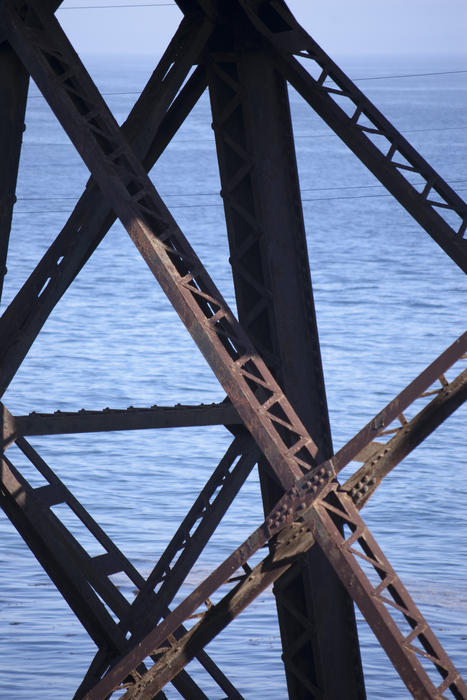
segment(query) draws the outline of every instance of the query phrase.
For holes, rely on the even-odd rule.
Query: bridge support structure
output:
[[[90,171],[91,179],[67,222],[0,319],[0,389],[4,393],[51,312],[118,217],[227,393],[226,402],[207,406],[13,416],[3,404],[0,504],[99,649],[75,697],[97,700],[125,690],[124,698],[163,698],[167,682],[188,700],[206,696],[185,667],[193,657],[228,698],[240,698],[239,692],[205,650],[205,645],[268,586],[274,584],[288,692],[291,698],[365,698],[353,603],[357,604],[413,696],[467,698],[467,687],[358,513],[387,473],[465,400],[467,337],[465,333],[335,455],[332,446],[287,90],[290,83],[459,267],[467,271],[467,206],[312,39],[279,0],[179,0],[184,19],[125,123],[120,129],[53,14],[58,4],[44,0],[4,0],[0,12],[0,92],[7,97],[0,109],[4,169],[0,178],[0,266],[6,262],[29,76],[33,78]],[[28,435],[223,424],[233,436],[228,449],[148,577],[144,579],[30,444]],[[205,89],[209,91],[238,314],[237,321],[147,174]],[[173,609],[173,600],[254,465],[258,464],[266,521],[183,602]],[[104,549],[104,555],[89,556],[51,507],[66,504]],[[13,443],[46,482],[35,489],[14,463],[8,449]],[[130,604],[109,577],[123,571],[137,591]],[[409,420],[403,413],[432,390],[433,400]],[[364,465],[342,485],[337,474],[353,460]],[[269,545],[269,555],[253,569],[247,562],[260,547]],[[205,611],[203,605],[229,580],[231,589]],[[423,185],[415,187],[405,175],[416,173]],[[460,371],[454,380],[444,377],[455,365]],[[201,620],[190,628],[185,625],[195,612]],[[302,59],[307,59],[314,71],[306,71]]]

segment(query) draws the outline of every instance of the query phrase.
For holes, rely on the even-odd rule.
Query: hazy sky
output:
[[[294,0],[289,0],[288,4],[302,24],[324,49],[333,55],[372,53],[401,54],[463,54],[467,56],[466,36],[467,24],[467,0],[381,0]],[[130,8],[124,7],[101,9],[59,9],[57,17],[78,51],[84,55],[91,53],[139,53],[160,55],[181,19],[179,9],[168,0],[64,0],[63,7],[115,5],[135,5]],[[151,3],[155,5],[150,7],[136,6]]]

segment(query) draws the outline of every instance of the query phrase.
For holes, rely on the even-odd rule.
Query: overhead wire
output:
[[[467,124],[463,125],[448,127],[434,127],[418,129],[400,129],[405,133],[420,133],[438,131],[450,131],[467,129]],[[72,141],[64,142],[36,142],[24,140],[22,145],[47,146],[73,146]],[[294,134],[294,139],[317,138],[328,138],[336,135],[330,131],[331,132],[325,133]],[[174,142],[179,143],[197,143],[201,141],[211,141],[213,137],[207,137],[187,139],[179,139],[175,137]]]
[[[360,81],[409,78],[416,77],[425,77],[467,73],[467,69],[445,71],[399,74],[379,76],[367,76],[354,78],[355,82]],[[156,7],[169,6],[178,7],[173,3],[138,3],[132,4],[65,6],[58,9],[96,9],[124,7]],[[389,193],[332,197],[302,198],[302,202],[381,197],[391,197]],[[382,185],[357,185],[351,186],[320,188],[304,188],[301,192],[359,189],[365,189],[378,187]],[[404,133],[418,133],[436,131],[449,131],[466,129],[467,125],[460,126],[424,128],[420,129],[406,129]],[[76,199],[72,197],[41,197],[37,198],[19,197],[17,201],[43,201]],[[168,197],[217,196],[217,193],[172,193],[162,195]],[[335,136],[331,133],[306,134],[296,134],[295,139],[312,138],[323,138]],[[100,93],[104,96],[128,96],[140,93],[137,91],[116,91]],[[172,208],[182,208],[222,206],[222,202],[213,204],[180,205],[172,205]],[[23,214],[50,213],[66,213],[67,210],[41,210],[33,211],[14,212]],[[41,143],[33,145],[60,146],[68,146],[73,144],[69,143]],[[196,142],[209,139],[179,139],[179,143]],[[30,95],[31,98],[42,98],[41,94]],[[466,180],[452,182],[460,184],[466,182]],[[28,145],[27,140],[23,145]],[[414,184],[424,184],[422,183],[410,183]]]
[[[458,74],[467,73],[467,69],[462,69],[456,70],[443,71],[420,73],[406,74],[402,74],[379,76],[369,76],[365,77],[353,78],[353,81],[381,80],[386,79],[408,78],[415,77],[441,76],[442,75]]]
[[[372,185],[352,185],[325,187],[301,188],[301,192],[320,191],[353,190],[358,189],[370,189],[384,186],[380,184],[374,184]],[[207,196],[218,196],[219,192],[196,192],[188,193],[184,192],[182,193],[161,193],[161,197],[184,197]],[[75,197],[65,196],[63,197],[18,197],[17,201],[37,201],[70,200],[75,199]],[[467,183],[467,180],[464,179],[460,180],[452,180],[449,184],[463,184]],[[410,183],[412,185],[419,185],[426,183],[423,181],[415,181]]]
[[[370,76],[355,78],[351,79],[355,82],[388,79],[401,79],[411,77],[422,77],[437,76],[459,74],[467,74],[467,69],[462,69],[460,70],[452,70],[446,71],[405,74],[397,74],[382,76]],[[141,92],[133,90],[134,91],[122,91],[102,92],[101,96],[122,96],[139,95]],[[38,93],[38,94],[29,95],[30,99],[44,98],[42,94]]]
[[[331,201],[352,199],[392,197],[392,194],[386,193],[355,195],[349,195],[318,197],[301,197],[301,202],[324,201]],[[357,189],[368,189],[378,187],[382,187],[382,185],[355,185],[353,186],[315,188],[302,188],[300,192],[339,191]],[[213,203],[181,204],[170,205],[170,209],[213,207],[219,207],[223,206],[223,202],[217,202]],[[50,209],[36,210],[15,211],[15,214],[36,214],[69,213],[69,210],[63,209],[58,210]],[[179,194],[172,193],[160,195],[164,198],[173,197],[214,196],[218,196],[218,193],[183,193]],[[70,199],[76,199],[69,197],[55,197],[51,198],[18,198],[18,201],[48,201],[52,200],[59,201],[64,201]],[[457,180],[450,183],[453,184],[462,184],[467,183],[467,180]],[[459,187],[457,191],[462,191],[467,190],[467,187]],[[413,185],[424,183],[409,183]]]
[[[319,188],[303,188],[301,192],[320,191],[339,191],[357,189],[368,189],[383,186],[379,184],[367,185],[338,186]],[[304,199],[301,201],[316,201],[373,197],[379,197],[392,196],[387,194],[370,195],[361,195]],[[197,192],[195,193],[166,193],[161,196],[166,197],[218,196],[218,192]],[[16,201],[31,201],[74,200],[76,197],[18,197]],[[413,130],[405,130],[405,133],[437,131],[459,130],[466,129],[467,125],[463,126],[417,129]],[[314,138],[334,136],[333,132],[328,134],[306,134],[296,135],[295,138]],[[181,205],[173,205],[172,208],[180,208],[206,206],[221,206],[221,202],[214,204]],[[15,212],[17,213],[58,213],[66,210],[40,210],[42,211],[20,212]],[[42,146],[63,145],[72,145],[71,142],[62,144],[47,143],[37,144]],[[467,180],[452,180],[451,185],[464,184]],[[197,142],[201,139],[182,139],[177,142]],[[411,182],[412,185],[425,184],[424,182]],[[58,165],[63,168],[63,164],[53,164]]]
[[[389,193],[380,194],[328,197],[301,198],[301,202],[304,203],[321,201],[337,201],[358,199],[379,198],[389,198],[394,196]],[[206,208],[221,207],[224,205],[220,202],[215,203],[187,204],[170,205],[170,209]],[[57,210],[51,209],[44,210],[15,211],[15,215],[34,214],[57,214],[59,213],[70,214],[70,210],[66,209]],[[467,188],[463,187],[458,189],[458,191],[467,191]]]

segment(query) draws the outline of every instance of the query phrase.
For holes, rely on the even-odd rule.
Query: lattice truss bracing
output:
[[[416,698],[467,697],[466,685],[361,518],[360,511],[382,480],[403,458],[465,401],[467,394],[467,333],[462,335],[334,456],[332,450],[286,86],[288,81],[459,267],[467,271],[467,206],[295,21],[281,0],[179,0],[184,19],[125,123],[119,128],[55,18],[55,0],[2,0],[0,11],[0,81],[7,103],[0,106],[3,162],[0,180],[0,267],[5,267],[29,78],[30,74],[93,175],[67,222],[0,319],[1,392],[6,390],[51,312],[118,216],[227,393],[228,401],[214,405],[14,416],[2,405],[2,456],[0,504],[97,646],[97,652],[75,697],[106,698],[117,690],[122,698],[163,698],[165,685],[171,682],[183,698],[207,697],[185,668],[195,656],[226,698],[242,697],[203,648],[267,587],[274,583],[288,691],[291,698],[363,698],[365,694],[352,601],[356,603],[409,690]],[[33,435],[217,424],[229,426],[233,441],[148,577],[144,579],[26,439]],[[168,210],[147,174],[206,88],[210,97],[238,312],[236,319]],[[266,521],[180,604],[173,606],[174,598],[254,465],[259,466]],[[51,508],[65,503],[105,551],[91,557]],[[12,444],[47,482],[35,489],[21,472],[8,449]],[[123,571],[137,592],[130,603],[109,577]],[[318,603],[324,592],[334,598],[334,616],[326,620]],[[344,483],[338,483],[338,473],[352,461],[363,465]],[[269,553],[252,568],[248,562],[260,548],[269,546]]]

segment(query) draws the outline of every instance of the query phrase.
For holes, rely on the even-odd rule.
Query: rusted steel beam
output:
[[[188,674],[186,671],[182,671],[172,680],[172,684],[176,689],[180,696],[186,700],[209,700],[199,686]],[[89,675],[86,675],[73,697],[73,700],[81,700],[89,686],[89,682],[93,683],[94,677],[91,672]],[[159,691],[153,698],[153,700],[167,700],[167,697],[163,691]],[[105,664],[106,655],[102,653],[102,658]]]
[[[15,419],[5,406],[1,402],[0,404],[1,437],[0,455],[2,454],[14,443],[18,436],[15,423]]]
[[[467,378],[465,370],[454,380],[441,388],[435,399],[401,429],[398,436],[388,443],[389,451],[384,455],[381,463],[375,458],[358,473],[361,482],[365,482],[360,490],[354,487],[355,476],[351,477],[342,487],[343,491],[349,492],[356,506],[360,509],[379,484],[384,476],[412,449],[424,438],[428,431],[432,431],[465,400]],[[452,366],[464,359],[467,348],[467,334],[463,334],[433,362],[394,399],[354,438],[342,449],[341,454],[356,457],[360,447],[366,448],[374,436],[374,432],[367,432],[370,427],[379,426],[377,433],[379,437],[400,413],[426,394],[427,389]],[[138,628],[134,620],[137,608],[147,613],[150,608],[146,593],[169,574],[164,570],[163,557],[148,579],[144,587],[134,602],[126,624],[134,633]],[[186,533],[191,530],[193,523],[204,503],[210,501],[210,492],[217,487],[214,479],[210,490],[205,489],[180,528],[172,543],[173,552],[179,551],[181,544],[189,545]],[[253,598],[243,590],[242,596],[243,603],[235,608],[237,615]],[[261,591],[278,578],[278,573],[274,571],[273,580],[267,576],[261,580]],[[303,685],[311,692],[317,692],[318,688],[309,679],[303,679]],[[220,617],[215,624],[223,627],[229,623]],[[343,458],[339,462],[338,471],[349,462]],[[251,590],[255,597],[260,591],[253,586]],[[11,426],[5,431],[10,437],[13,432]],[[288,566],[283,570],[288,574],[292,568]],[[169,560],[171,548],[166,551]],[[245,452],[246,448],[242,447],[239,452]],[[155,619],[156,615],[151,615],[151,619]],[[376,472],[380,476],[376,480]]]
[[[343,486],[343,490],[347,491],[356,505],[360,508],[366,503],[387,474],[467,400],[467,370],[464,370],[460,375],[441,389],[436,397],[413,418],[398,429],[394,436],[386,443],[372,443],[375,448],[372,452],[371,456],[346,482]]]
[[[327,555],[347,588],[351,591],[356,603],[405,684],[414,697],[430,699],[447,696],[457,698],[467,698],[467,686],[440,643],[360,517],[351,499],[336,490],[332,495],[311,510],[311,525],[316,541]],[[434,682],[432,673],[435,669],[440,675],[439,683]],[[340,522],[344,524],[344,536],[339,526]]]
[[[51,312],[96,248],[115,220],[116,216],[91,178],[67,223],[0,319],[0,396],[3,394]],[[202,68],[197,68],[176,94],[192,65],[197,62],[210,30],[207,24],[198,20],[193,23],[185,20],[181,24],[168,48],[122,127],[122,132],[132,145],[147,170],[151,169],[199,98],[206,86],[206,79]]]
[[[289,525],[292,530],[297,529],[293,522],[294,518],[300,514],[318,497],[328,492],[331,487],[330,480],[333,476],[332,467],[316,468],[306,476],[306,485],[303,479],[295,483],[291,490],[287,491],[263,524],[253,532],[245,542],[239,547],[218,567],[156,628],[135,644],[130,649],[93,689],[86,694],[85,700],[98,700],[110,694],[129,674],[133,674],[141,660],[154,651],[166,651],[168,647],[164,650],[160,649],[171,633],[172,627],[177,627],[176,622],[183,619],[189,619],[210,597],[218,588],[230,580],[239,569],[246,564],[251,557],[273,537],[277,535]],[[230,621],[226,615],[224,626]],[[295,538],[297,547],[299,538]],[[288,566],[292,563],[289,559]]]
[[[243,580],[211,608],[212,612],[199,613],[202,619],[177,643],[172,645],[165,640],[159,645],[158,652],[164,652],[151,671],[139,678],[132,674],[135,679],[134,687],[130,686],[123,696],[124,700],[152,700],[156,688],[165,686],[177,668],[182,667],[191,660],[194,649],[208,645],[225,627],[229,620],[235,619],[247,606],[279,578],[289,570],[298,553],[303,554],[307,541],[314,541],[306,528],[299,528],[292,534],[297,535],[294,548],[289,546],[284,552],[283,541],[280,535],[273,552],[259,565],[245,573],[241,572],[238,577]],[[310,697],[314,696],[319,689],[313,684],[310,673],[303,681],[302,698],[307,690]],[[84,700],[94,700],[104,697],[101,693],[95,694],[97,687]],[[291,531],[287,530],[286,536],[291,537]]]
[[[14,417],[17,433],[22,436],[84,433],[106,431],[135,430],[214,425],[236,425],[241,423],[237,413],[229,402],[215,404],[199,405],[153,406],[149,408],[105,409],[101,411],[87,410],[83,409],[77,412],[66,412],[58,411],[52,414],[32,413],[28,415]]]
[[[433,393],[427,391],[439,377],[441,382],[445,371],[466,359],[467,343],[467,332],[455,341],[394,399],[361,431],[341,449],[341,455],[353,458],[371,443],[374,433],[368,431],[372,425],[380,436],[397,416],[420,398]],[[279,570],[274,566],[271,572],[269,564],[258,567],[240,584],[237,602],[232,601],[230,592],[218,608],[218,613],[213,621],[210,613],[211,622],[203,621],[205,627],[200,638],[207,643],[253,600],[257,595],[280,577],[290,570],[292,564],[289,562]],[[465,393],[465,370],[455,380],[448,384],[443,383],[435,399],[418,414],[414,420],[418,420],[421,415],[429,415],[428,421],[423,418],[419,425],[424,429],[427,423],[432,427],[436,417],[440,418],[439,423],[459,405]],[[326,473],[326,469],[332,470],[333,459],[321,465],[317,480],[308,485],[301,491],[298,483],[296,495],[292,500],[287,493],[268,518],[267,524],[289,522],[301,512],[309,503],[310,493],[322,487],[322,480]],[[342,490],[350,493],[356,507],[360,509],[366,501],[357,490],[349,488],[354,478],[352,476],[344,485]],[[193,650],[195,643],[192,636],[187,636],[183,644],[183,650],[189,644]],[[162,674],[166,673],[166,667],[173,669],[169,657],[163,661]],[[341,457],[337,470],[344,468],[349,460]],[[184,655],[178,647],[179,654],[177,663],[183,667]],[[317,690],[308,678],[308,690],[312,693]],[[260,547],[254,535],[249,541]],[[301,511],[296,507],[302,498]],[[239,567],[246,562],[235,560]],[[254,547],[247,555],[247,559],[255,551]],[[369,487],[372,493],[377,484]],[[270,530],[271,536],[276,531]]]
[[[414,697],[427,699],[444,697],[448,689],[457,700],[467,697],[466,685],[360,517],[357,508],[332,478],[332,468],[320,466],[305,476],[288,491],[259,528],[235,551],[155,629],[130,650],[86,696],[84,700],[101,700],[118,688],[121,681],[129,676],[133,677],[133,684],[122,697],[126,700],[147,700],[175,674],[188,663],[196,649],[205,645],[269,585],[287,570],[297,558],[318,542],[348,589]],[[239,579],[233,575],[242,567],[246,569],[238,584],[217,603],[202,612],[201,608],[223,584]],[[199,610],[201,621],[182,639],[171,643],[170,632]],[[248,559],[273,536],[274,545],[272,553],[251,571],[247,565]],[[136,665],[150,653],[160,655],[159,661],[143,676],[135,671]],[[440,684],[435,686],[426,668],[435,670],[441,675]],[[391,611],[400,613],[400,618],[391,616]]]
[[[206,59],[212,112],[239,320],[318,446],[316,459],[321,462],[333,454],[313,296],[286,82],[276,71],[266,52],[246,46],[243,32],[236,33],[233,21],[217,37],[218,45],[231,47],[230,53],[206,53]],[[287,580],[278,581],[274,589],[283,649],[282,655],[290,698],[309,696],[310,677],[315,679],[313,697],[320,697],[325,690],[327,699],[359,698],[365,695],[356,628],[351,600],[324,555],[316,548],[301,566],[288,573]],[[263,458],[260,462],[261,488],[265,513],[269,512],[283,492]],[[322,600],[333,600],[332,606],[323,606]]]
[[[0,45],[0,197],[0,301],[2,294],[4,280],[7,270],[7,257],[14,201],[16,200],[15,192],[24,125],[25,112],[29,81],[29,75],[9,45],[5,43]]]
[[[392,400],[348,442],[332,457],[332,462],[337,474],[368,445],[386,430],[394,420],[414,402],[450,368],[463,359],[467,351],[467,332],[464,332],[405,388]]]
[[[467,273],[467,239],[464,235],[467,227],[467,205],[462,199],[422,157],[306,32],[299,25],[282,0],[238,0],[254,26],[275,50],[276,64],[288,81],[389,191],[462,270]],[[298,59],[308,59],[321,74],[315,79],[303,66]],[[422,186],[410,184],[409,178],[422,179]],[[376,135],[383,143],[376,145],[372,140]],[[446,212],[451,219],[442,218]]]
[[[1,7],[1,20],[8,29],[9,38],[94,176],[104,194],[190,332],[235,406],[240,416],[284,484],[292,482],[315,464],[316,446],[278,385],[261,359],[162,201],[146,173],[123,138],[114,119],[55,19],[43,15],[34,2],[22,3],[20,13],[14,3],[7,0]]]

